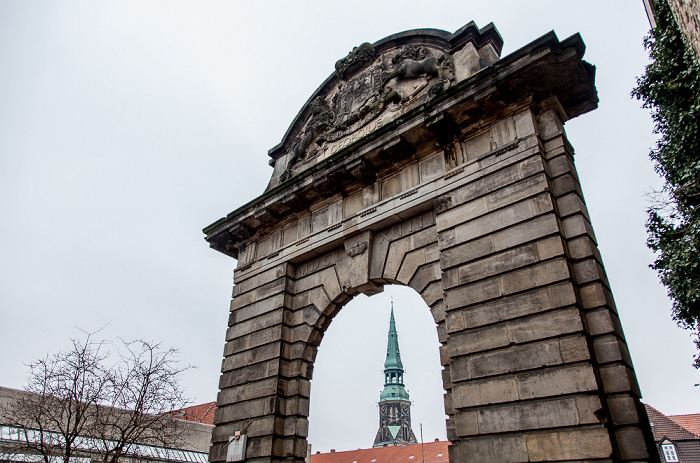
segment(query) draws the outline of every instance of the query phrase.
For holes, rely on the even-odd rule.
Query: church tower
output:
[[[379,407],[379,429],[372,447],[381,447],[385,445],[397,445],[405,442],[412,443],[418,443],[411,428],[410,403],[408,392],[404,388],[403,376],[404,372],[403,366],[401,361],[392,303],[386,360],[384,367],[385,384],[380,396]]]

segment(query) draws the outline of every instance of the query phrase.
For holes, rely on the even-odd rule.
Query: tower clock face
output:
[[[410,411],[410,406],[407,404],[402,404],[401,407],[401,411],[404,416],[408,416],[408,415]]]

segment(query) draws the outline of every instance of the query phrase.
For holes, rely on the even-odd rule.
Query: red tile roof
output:
[[[672,441],[687,440],[696,440],[700,439],[700,436],[694,434],[651,406],[645,405],[649,419],[652,425],[652,429],[655,441],[658,442],[665,438],[667,438]]]
[[[675,422],[687,430],[699,436],[700,436],[700,412],[695,414],[673,415],[669,415],[668,417]]]
[[[409,444],[401,446],[393,446],[328,453],[317,453],[311,455],[311,463],[422,463],[423,459],[421,451],[421,444]],[[449,462],[448,451],[449,441],[437,441],[423,444],[423,450],[425,458],[425,463],[445,463]]]
[[[184,420],[200,423],[212,425],[214,424],[214,413],[217,407],[215,402],[210,402],[185,408],[172,412],[173,417]]]

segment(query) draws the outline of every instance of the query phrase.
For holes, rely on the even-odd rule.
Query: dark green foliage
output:
[[[661,136],[650,156],[657,172],[665,181],[663,190],[657,193],[649,210],[647,229],[649,234],[647,245],[658,254],[652,268],[657,270],[673,301],[673,317],[680,325],[700,334],[700,99],[700,72],[691,52],[684,44],[682,35],[665,0],[655,2],[657,25],[644,42],[652,60],[632,94],[644,102],[644,107],[652,109],[656,132]],[[695,359],[695,366],[700,368],[700,355]],[[695,342],[700,349],[700,339]]]

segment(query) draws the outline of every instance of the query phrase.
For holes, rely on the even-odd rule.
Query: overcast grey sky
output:
[[[180,349],[182,360],[200,366],[184,379],[196,403],[215,400],[235,261],[208,248],[200,229],[262,193],[271,173],[266,150],[277,144],[303,103],[334,69],[334,63],[358,44],[409,29],[430,27],[454,31],[473,19],[480,28],[493,21],[505,40],[503,57],[553,29],[561,40],[579,31],[587,45],[586,60],[596,65],[600,108],[567,124],[588,206],[639,378],[644,401],[667,413],[699,412],[697,371],[691,367],[694,350],[689,333],[678,329],[670,317],[670,303],[654,272],[647,267],[654,257],[645,247],[645,194],[660,185],[646,156],[654,140],[649,114],[628,96],[647,59],[641,43],[649,27],[641,0],[593,1],[441,1],[266,2],[178,1],[0,1],[0,352],[0,386],[22,388],[29,362],[68,345],[70,338],[106,325],[103,336],[152,339]],[[316,450],[370,447],[378,426],[377,401],[381,390],[390,294],[395,294],[397,326],[413,409],[413,431],[423,422],[424,439],[445,438],[436,333],[425,304],[407,288],[392,289],[372,298],[359,297],[340,312],[320,346],[312,388],[310,440]]]

